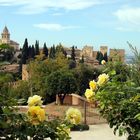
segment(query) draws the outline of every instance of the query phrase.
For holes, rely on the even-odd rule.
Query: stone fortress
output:
[[[97,51],[93,49],[95,48],[92,46],[85,45],[82,50],[75,48],[75,51],[77,63],[82,57],[83,56],[84,56],[84,60],[86,64],[87,64],[94,67],[95,65],[96,67],[99,66],[99,63],[97,59],[96,60],[97,54],[97,52],[101,52],[103,55],[103,57],[105,53],[107,53],[108,59],[108,60],[113,62],[116,61],[125,62],[125,50],[123,49],[109,49],[108,51],[108,46],[100,46],[100,50]],[[71,53],[71,48],[66,48],[67,56],[70,57]],[[109,51],[109,55],[108,53]]]
[[[82,57],[83,55],[84,59],[84,62],[89,65],[93,67],[98,67],[99,65],[99,63],[97,59],[96,60],[97,53],[98,51],[102,53],[104,56],[105,52],[106,54],[107,52],[108,60],[114,62],[114,61],[118,61],[125,62],[125,50],[123,49],[110,49],[108,52],[108,47],[106,46],[100,46],[100,50],[96,51],[93,46],[86,45],[82,48],[84,49],[78,49],[76,46],[75,49],[76,61],[79,62],[79,61]],[[13,47],[16,53],[17,54],[21,53],[19,49],[19,44],[17,42],[10,39],[10,33],[7,27],[5,26],[1,34],[0,45],[3,44],[7,44],[12,47]],[[26,66],[23,66],[23,72],[22,74],[23,80],[27,80],[28,78],[26,70]],[[65,47],[63,48],[65,49],[67,53],[67,57],[70,57],[71,55],[71,48]],[[7,65],[8,69],[9,69],[10,65]],[[108,53],[109,51],[109,55]]]

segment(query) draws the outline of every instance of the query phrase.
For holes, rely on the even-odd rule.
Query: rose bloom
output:
[[[88,101],[90,102],[94,101],[95,91],[94,93],[92,89],[86,89],[85,95]]]
[[[97,84],[94,80],[89,82],[89,86],[92,90],[96,90],[97,88]]]
[[[66,113],[66,119],[68,120],[73,124],[79,124],[81,122],[82,118],[82,114],[81,114],[80,110],[79,110],[75,108],[69,108]]]
[[[101,62],[102,65],[105,65],[106,63],[105,59],[104,61],[103,59]]]
[[[29,107],[29,108],[27,113],[31,123],[35,125],[36,124],[40,124],[38,123],[42,122],[46,120],[45,110],[43,109],[39,106],[33,106]]]
[[[108,74],[102,73],[104,74],[99,75],[98,79],[97,84],[100,86],[104,85],[109,79],[109,78]]]
[[[27,102],[28,104],[28,106],[41,106],[42,104],[41,97],[37,95],[32,96],[34,97],[29,97]]]

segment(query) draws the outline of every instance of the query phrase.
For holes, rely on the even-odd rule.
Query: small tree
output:
[[[76,47],[72,46],[71,54],[71,58],[74,62],[75,60],[75,55],[76,57],[75,52],[75,48]]]
[[[43,50],[43,54],[44,54],[47,59],[48,57],[48,49],[46,45],[46,43],[44,43]]]
[[[82,57],[79,62],[80,63],[84,63],[84,56],[82,54]]]
[[[96,58],[99,62],[100,65],[101,63],[101,61],[104,60],[104,57],[102,53],[101,52],[97,52],[97,54]]]
[[[47,89],[48,93],[52,96],[54,96],[58,95],[60,102],[60,104],[63,104],[64,99],[67,94],[70,94],[76,91],[77,87],[76,84],[76,80],[73,75],[74,74],[64,71],[60,71],[62,70],[54,72],[47,77]]]
[[[103,57],[103,61],[104,59],[107,63],[108,61],[108,57],[106,52]]]
[[[32,45],[31,52],[31,56],[34,60],[35,54],[35,50],[34,45]]]
[[[39,41],[36,40],[35,45],[35,55],[39,55],[40,54],[39,49]]]
[[[28,41],[26,37],[23,47],[22,52],[22,59],[21,63],[24,64],[26,64],[26,60],[28,59]]]

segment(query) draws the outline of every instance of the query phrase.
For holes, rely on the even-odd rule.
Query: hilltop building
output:
[[[7,44],[12,47],[15,49],[13,50],[19,50],[19,45],[16,41],[10,40],[10,33],[7,27],[5,26],[1,34],[0,45],[3,44]]]
[[[109,61],[116,62],[114,61],[125,62],[125,50],[123,49],[110,49]]]

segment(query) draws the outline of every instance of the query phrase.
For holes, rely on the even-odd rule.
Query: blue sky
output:
[[[81,49],[85,45],[89,45],[94,47],[94,50],[98,50],[101,45],[106,45],[110,48],[124,48],[126,51],[126,53],[130,53],[130,50],[126,42],[128,41],[132,44],[138,48],[140,45],[140,0],[0,0],[0,30],[1,32],[6,24],[11,34],[11,39],[19,42],[22,48],[25,38],[29,38],[28,39],[29,44],[34,44],[35,40],[39,40],[41,46],[46,41],[48,48],[53,44],[57,44],[61,42],[64,46],[69,47],[75,45]]]

